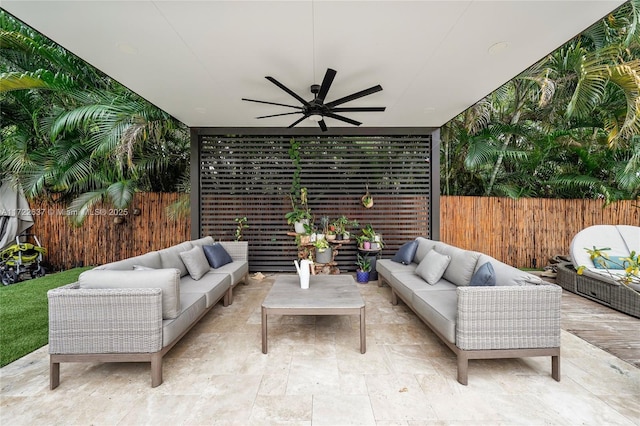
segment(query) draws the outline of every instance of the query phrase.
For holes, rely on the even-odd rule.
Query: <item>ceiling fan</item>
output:
[[[338,106],[350,101],[381,91],[382,87],[377,85],[330,102],[325,103],[325,99],[336,74],[335,70],[328,68],[325,74],[321,85],[315,84],[311,85],[310,90],[314,97],[311,101],[307,101],[272,77],[266,76],[265,78],[286,92],[300,102],[302,106],[284,104],[273,102],[242,98],[245,101],[281,106],[297,109],[298,111],[277,114],[267,115],[256,117],[258,119],[297,114],[301,114],[303,116],[287,127],[292,128],[307,118],[317,122],[322,132],[327,131],[327,127],[324,121],[324,117],[328,117],[357,126],[361,125],[361,122],[336,114],[342,112],[380,112],[385,111],[385,107],[338,107]]]

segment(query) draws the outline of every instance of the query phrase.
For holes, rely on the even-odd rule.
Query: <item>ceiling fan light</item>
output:
[[[308,117],[308,118],[310,121],[317,122],[321,121],[323,118],[323,116],[319,114],[313,114]]]

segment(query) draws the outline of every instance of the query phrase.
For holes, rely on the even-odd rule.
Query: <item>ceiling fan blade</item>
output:
[[[301,122],[309,116],[306,113],[304,116],[299,119],[295,121],[295,122],[288,126],[288,128],[291,128],[295,126]]]
[[[304,105],[308,107],[309,103],[294,92],[285,86],[274,78],[269,76],[265,77],[265,78],[286,92],[303,104]]]
[[[303,113],[300,111],[295,112],[283,113],[277,114],[260,116],[256,117],[258,119],[274,117],[287,115],[298,114]]]
[[[331,108],[344,103],[366,96],[383,90],[381,86],[378,85],[352,94],[331,102],[324,105]]]
[[[327,127],[325,122],[323,121],[325,120],[320,120],[318,123],[321,130],[323,132],[327,131]]]
[[[323,79],[321,86],[316,98],[321,102],[323,102],[336,75],[336,71],[330,68],[328,68]]]
[[[381,112],[385,111],[386,107],[337,107],[339,108],[334,108],[333,107],[332,112]]]
[[[287,107],[299,109],[302,109],[302,107],[278,103],[273,102],[256,100],[252,99],[242,98],[243,101],[247,101],[252,102],[265,104],[274,105]]]
[[[352,119],[346,117],[331,113],[325,113],[324,115],[328,117],[336,119],[357,126],[361,125],[362,123]]]

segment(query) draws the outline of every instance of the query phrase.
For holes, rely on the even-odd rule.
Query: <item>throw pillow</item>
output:
[[[418,240],[414,240],[404,244],[399,248],[397,252],[391,260],[395,262],[400,263],[407,265],[411,264],[415,255],[418,245]]]
[[[180,256],[188,271],[190,276],[195,280],[199,280],[203,276],[211,269],[208,261],[201,246],[196,246],[185,252],[181,252]]]
[[[489,261],[481,265],[472,277],[470,282],[470,286],[496,286],[496,280],[495,273],[493,267]]]
[[[220,243],[217,243],[213,245],[207,245],[203,246],[203,250],[207,260],[211,267],[218,268],[226,264],[233,262],[232,258]]]
[[[451,260],[450,256],[441,254],[432,249],[427,254],[419,264],[415,271],[415,273],[424,279],[428,283],[432,285],[436,284],[442,277]]]
[[[621,270],[625,269],[628,265],[628,261],[624,260],[629,256],[609,256],[608,259],[601,256],[597,256],[593,261],[595,268],[600,269]]]

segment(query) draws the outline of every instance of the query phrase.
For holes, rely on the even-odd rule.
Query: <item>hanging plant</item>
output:
[[[374,205],[373,197],[370,193],[368,187],[368,183],[366,186],[366,193],[361,198],[362,205],[366,208],[370,208]]]

